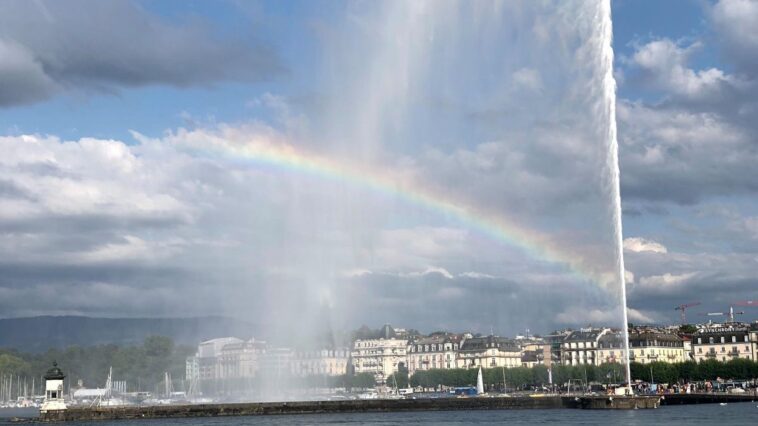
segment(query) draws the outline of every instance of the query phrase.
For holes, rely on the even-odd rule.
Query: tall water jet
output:
[[[619,165],[616,114],[616,84],[613,72],[614,53],[612,43],[613,42],[611,4],[610,0],[601,0],[599,7],[601,26],[600,34],[602,38],[600,52],[603,71],[603,98],[604,116],[607,128],[607,167],[610,174],[610,191],[613,205],[612,209],[615,238],[615,246],[616,264],[620,288],[622,320],[623,357],[626,383],[631,384],[629,352],[628,320],[623,242],[622,217],[620,186],[620,170]]]

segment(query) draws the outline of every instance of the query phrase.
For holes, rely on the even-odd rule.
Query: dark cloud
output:
[[[0,2],[0,92],[0,107],[37,102],[70,90],[115,92],[122,88],[159,84],[181,87],[212,84],[223,80],[256,81],[273,77],[282,72],[282,65],[273,51],[250,37],[228,37],[196,20],[179,23],[169,22],[149,13],[133,2],[125,0],[109,1],[78,0],[66,2],[21,0]]]

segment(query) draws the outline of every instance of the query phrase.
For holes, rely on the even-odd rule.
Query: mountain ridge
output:
[[[71,346],[87,346],[108,344],[125,345],[141,344],[146,337],[154,335],[168,336],[177,344],[196,346],[200,341],[223,336],[237,336],[243,338],[257,337],[261,328],[249,322],[230,317],[216,316],[141,318],[111,318],[65,315],[60,316],[46,315],[30,317],[6,318],[0,319],[0,348],[13,349],[23,352],[40,353],[52,348],[63,348]]]

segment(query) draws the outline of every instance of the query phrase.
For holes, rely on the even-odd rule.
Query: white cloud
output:
[[[400,274],[401,276],[414,277],[421,277],[433,274],[436,274],[451,280],[455,278],[450,272],[443,268],[439,267],[430,266],[422,271],[415,272],[411,272]]]
[[[657,242],[639,237],[630,237],[623,240],[624,250],[628,251],[637,252],[646,252],[663,253],[667,253],[667,248],[663,245]]]
[[[531,68],[521,68],[513,73],[513,81],[516,87],[532,91],[539,91],[543,86],[539,70]]]
[[[709,68],[701,70],[694,70],[688,67],[688,63],[694,52],[702,48],[702,43],[696,42],[684,47],[667,38],[649,42],[638,47],[632,57],[625,60],[625,62],[643,72],[644,81],[648,84],[672,94],[694,99],[705,99],[719,94],[726,86],[743,87],[746,83],[733,76],[725,74],[722,70],[715,68]]]
[[[622,192],[627,202],[631,200],[662,201],[683,204],[692,204],[710,196],[750,194],[758,187],[758,175],[750,172],[758,159],[758,154],[753,147],[753,137],[749,129],[737,124],[718,114],[677,108],[661,108],[651,107],[638,102],[619,100],[618,107],[619,137],[621,146]]]
[[[758,69],[754,68],[758,63],[755,53],[758,49],[758,27],[756,23],[758,19],[758,3],[751,0],[721,0],[716,3],[711,10],[711,19],[719,37],[723,38],[723,49],[730,54],[732,60],[743,67],[747,67],[755,76]]]
[[[498,278],[492,275],[480,272],[471,271],[467,271],[457,275],[460,277],[475,279],[495,279]]]
[[[116,241],[107,243],[82,252],[73,252],[64,257],[68,262],[95,263],[107,263],[111,262],[122,263],[127,263],[135,261],[148,262],[159,262],[167,258],[172,257],[178,253],[186,243],[178,239],[155,242],[147,241],[139,237],[131,235],[124,235],[121,241]]]
[[[694,272],[687,273],[675,274],[667,273],[660,275],[641,277],[639,280],[639,285],[643,287],[654,288],[658,288],[663,291],[667,291],[672,287],[677,287],[686,282],[697,275]]]
[[[565,324],[576,324],[589,325],[601,327],[612,327],[616,328],[620,327],[621,310],[597,308],[584,308],[570,307],[557,315],[557,320]],[[656,316],[644,311],[628,308],[628,318],[630,322],[643,323],[657,323]]]

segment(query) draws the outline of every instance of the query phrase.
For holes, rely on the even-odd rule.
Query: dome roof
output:
[[[62,380],[66,377],[62,371],[58,366],[56,361],[53,361],[53,367],[48,370],[44,376],[45,381],[46,380]]]

